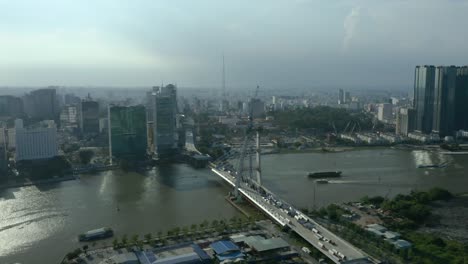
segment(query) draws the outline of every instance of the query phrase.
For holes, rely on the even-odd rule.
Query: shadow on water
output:
[[[32,185],[35,187],[41,192],[45,192],[58,188],[60,188],[62,184],[61,182],[56,182],[58,183],[50,183],[40,184]]]
[[[113,187],[114,193],[114,200],[118,202],[118,203],[123,202],[133,202],[138,201],[141,199],[144,192],[144,175],[134,172],[114,172],[114,180],[112,180]]]
[[[177,191],[192,191],[198,189],[211,188],[215,188],[221,186],[219,182],[215,179],[211,178],[207,176],[210,172],[201,170],[199,171],[195,171],[188,167],[175,166],[171,164],[163,164],[155,167],[156,180],[161,184]]]

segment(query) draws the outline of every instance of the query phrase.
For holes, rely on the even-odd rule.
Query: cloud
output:
[[[356,29],[359,23],[361,14],[361,8],[359,7],[353,7],[350,12],[346,17],[344,20],[344,31],[343,48],[344,50],[348,50],[351,42],[353,38],[354,38],[356,33]]]
[[[0,50],[5,51],[0,53],[0,66],[18,67],[45,66],[56,66],[63,65],[79,67],[93,66],[100,67],[158,67],[163,65],[167,65],[163,58],[158,57],[153,54],[149,55],[134,47],[129,43],[105,35],[100,32],[93,30],[74,31],[60,30],[55,30],[44,32],[0,32]]]

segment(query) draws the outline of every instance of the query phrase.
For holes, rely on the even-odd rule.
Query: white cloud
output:
[[[29,33],[17,32],[0,32],[0,66],[16,67],[55,66],[60,66],[62,65],[80,67],[90,66],[99,67],[155,67],[170,66],[163,58],[157,57],[153,54],[147,54],[118,39],[113,39],[98,32],[93,30],[78,32],[73,32],[62,30],[57,30],[53,31]]]
[[[356,32],[356,29],[359,23],[361,12],[361,8],[359,7],[353,7],[350,12],[346,17],[344,20],[344,33],[343,46],[344,50],[348,49],[352,40],[355,36]]]

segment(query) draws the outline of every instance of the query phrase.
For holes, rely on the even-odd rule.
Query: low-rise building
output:
[[[422,143],[429,143],[441,141],[439,135],[435,134],[424,134],[420,132],[416,131],[409,133],[408,134],[408,138],[418,141]]]
[[[39,123],[36,127],[24,128],[22,120],[15,120],[15,134],[16,150],[15,157],[16,161],[45,159],[54,157],[58,155],[57,130],[54,122],[46,122],[46,121]]]

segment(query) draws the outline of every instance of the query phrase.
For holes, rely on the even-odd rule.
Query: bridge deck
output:
[[[309,243],[320,251],[333,261],[336,263],[345,263],[349,260],[364,259],[367,257],[365,253],[360,250],[322,226],[312,219],[299,211],[300,210],[294,209],[304,218],[315,227],[318,232],[319,236],[316,233],[302,225],[296,218],[292,217],[275,205],[271,204],[260,194],[254,190],[250,189],[247,184],[243,184],[242,187],[239,187],[239,192],[248,199],[280,225],[289,227]],[[212,171],[223,179],[232,186],[235,186],[235,178],[230,173],[213,168]],[[336,253],[332,254],[330,250],[334,250],[346,256],[346,261],[340,260]],[[325,237],[333,242],[333,244],[324,241]],[[266,190],[269,194],[274,195],[271,191]],[[323,247],[319,246],[319,243],[323,244]],[[280,198],[275,197],[277,201]]]

